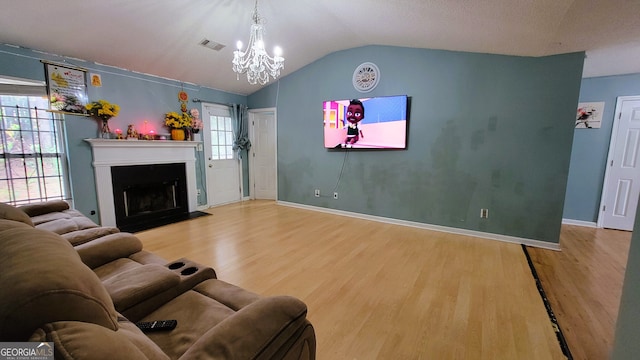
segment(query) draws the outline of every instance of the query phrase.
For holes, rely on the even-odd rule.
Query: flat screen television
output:
[[[407,149],[407,125],[408,95],[402,95],[365,98],[341,100],[329,100],[323,102],[324,144],[326,149]]]

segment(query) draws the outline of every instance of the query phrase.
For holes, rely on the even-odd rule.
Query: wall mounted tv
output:
[[[323,102],[324,140],[324,147],[330,149],[406,149],[407,143],[407,125],[408,95],[403,95],[341,100],[331,100]]]

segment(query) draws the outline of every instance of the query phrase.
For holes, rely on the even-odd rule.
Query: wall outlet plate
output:
[[[319,189],[315,189],[314,194],[315,197],[320,197],[320,191]]]
[[[335,198],[333,199],[338,199],[338,192],[334,192],[333,197]]]

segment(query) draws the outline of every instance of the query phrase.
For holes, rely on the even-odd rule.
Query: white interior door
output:
[[[640,166],[638,156],[640,145],[640,95],[630,97],[619,97],[616,106],[614,121],[606,171],[598,226],[608,228],[631,231],[633,228],[640,190]]]
[[[209,206],[214,206],[239,201],[241,198],[241,176],[236,153],[232,149],[233,139],[232,126],[229,108],[227,106],[211,104],[203,104],[203,113],[206,168],[207,197]]]
[[[252,144],[250,152],[250,171],[251,197],[255,199],[277,199],[277,126],[275,109],[268,109],[266,110],[254,110],[250,111],[250,139]]]

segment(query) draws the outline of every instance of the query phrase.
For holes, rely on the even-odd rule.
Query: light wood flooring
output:
[[[566,225],[562,226],[560,243],[562,251],[553,251],[528,247],[528,251],[568,345],[574,360],[602,360],[609,359],[613,344],[615,328],[631,237],[631,232]]]
[[[297,297],[307,304],[309,319],[315,328],[317,340],[317,358],[321,360],[354,359],[564,359],[562,353],[520,245],[357,219],[279,205],[272,201],[248,201],[209,209],[212,215],[137,233],[145,248],[169,260],[185,257],[215,269],[220,279],[263,295],[287,294]]]

